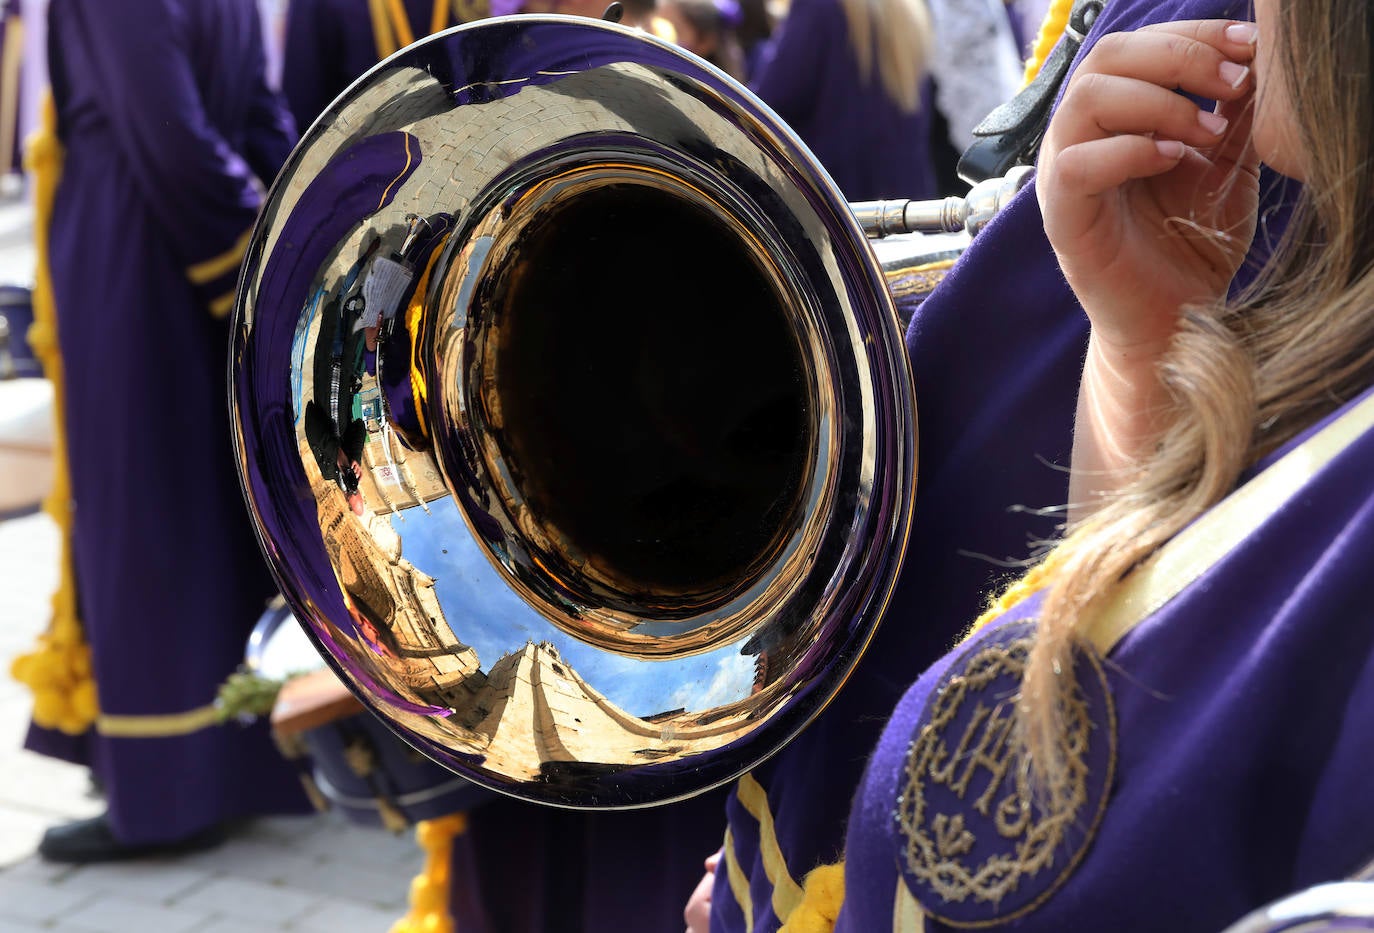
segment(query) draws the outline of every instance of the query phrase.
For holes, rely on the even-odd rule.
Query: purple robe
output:
[[[930,115],[933,109],[930,81],[923,81],[919,111],[906,114],[886,93],[876,69],[867,79],[862,75],[849,38],[848,22],[839,0],[793,0],[785,19],[761,55],[750,88],[801,137],[849,200],[892,198],[931,198],[940,195],[930,154]]]
[[[27,747],[89,763],[106,791],[113,830],[128,845],[174,840],[233,817],[305,808],[297,780],[270,743],[266,725],[177,728],[148,718],[199,710],[214,702],[218,687],[243,659],[247,639],[273,588],[244,508],[230,442],[225,385],[228,323],[214,314],[232,303],[240,255],[259,206],[261,185],[272,181],[293,140],[289,115],[264,83],[261,32],[254,0],[54,0],[49,9],[49,60],[66,162],[55,201],[49,248],[65,382],[77,588],[103,716],[136,717],[159,734],[151,737],[114,737],[97,728],[77,740],[34,729]]]
[[[379,62],[378,45],[367,0],[292,0],[288,5],[281,85],[297,124],[303,132],[329,104],[355,80]],[[417,40],[428,35],[434,8],[434,0],[402,0],[412,32]],[[456,25],[450,13],[447,25]]]
[[[1044,826],[1039,810],[1019,834],[993,829],[996,802],[1016,797],[1014,746],[981,742],[981,727],[999,719],[1010,694],[996,685],[981,690],[969,679],[1024,620],[1033,620],[1040,597],[1027,600],[927,672],[899,703],[870,763],[849,820],[845,899],[837,932],[891,930],[895,898],[908,889],[926,911],[926,931],[952,929],[945,921],[1021,931],[1095,930],[1217,933],[1250,911],[1291,892],[1351,875],[1374,854],[1374,797],[1367,786],[1374,763],[1374,629],[1367,625],[1369,556],[1374,550],[1374,430],[1367,429],[1289,498],[1268,497],[1248,514],[1274,510],[1196,580],[1120,639],[1099,664],[1077,664],[1089,730],[1083,770],[1070,784],[1087,790],[1051,862],[1021,861],[1014,891],[961,884]],[[938,747],[971,749],[942,771]],[[957,882],[942,888],[929,882],[934,869]],[[955,824],[970,835],[956,843]]]
[[[1004,0],[1004,4],[1016,43],[1018,51],[1023,58],[1029,58],[1044,15],[1040,7],[1044,4],[1025,0]]]
[[[470,812],[468,833],[456,839],[451,870],[454,878],[452,913],[458,929],[466,933],[599,933],[603,931],[668,931],[682,928],[683,908],[701,876],[704,857],[717,846],[725,791],[717,790],[686,801],[645,810],[596,812],[567,811],[498,798]]]
[[[915,677],[948,650],[1003,582],[1019,574],[1006,560],[1026,557],[1033,542],[1054,536],[1059,516],[1035,511],[1060,505],[1067,500],[1067,473],[1079,376],[1088,333],[1087,322],[1053,257],[1033,190],[1026,189],[974,241],[935,292],[917,308],[906,336],[918,403],[918,489],[905,562],[885,618],[863,660],[835,702],[790,745],[753,774],[770,817],[782,865],[775,864],[753,800],[733,794],[726,809],[732,847],[746,882],[755,933],[778,930],[774,887],[800,883],[808,871],[842,857],[848,804],[888,713]],[[1249,6],[1237,0],[1114,0],[1098,19],[1090,38],[1159,21],[1245,14]],[[712,931],[745,931],[742,908],[725,871],[717,871],[712,907]],[[1277,189],[1265,191],[1270,204],[1278,197]]]

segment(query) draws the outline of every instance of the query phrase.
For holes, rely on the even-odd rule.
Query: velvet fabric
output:
[[[793,0],[779,29],[764,45],[750,87],[801,137],[850,201],[889,198],[929,198],[939,196],[930,155],[931,86],[923,82],[919,112],[906,113],[888,96],[875,69],[873,75],[864,76],[850,43],[848,22],[839,0]]]
[[[281,86],[298,126],[304,132],[333,100],[358,78],[378,63],[378,50],[367,0],[291,0],[287,8]],[[435,0],[402,0],[413,35],[417,40],[428,35]],[[456,25],[450,12],[448,25]]]
[[[999,588],[1016,575],[1035,542],[1054,536],[1067,495],[1067,474],[1077,389],[1088,323],[1059,269],[1045,236],[1035,192],[1028,187],[972,243],[939,287],[916,309],[906,336],[918,401],[918,492],[905,561],[892,601],[865,657],[835,702],[791,744],[753,774],[766,793],[777,846],[789,877],[799,884],[810,869],[842,858],[848,808],[868,757],[895,703],[922,672],[950,649]],[[727,805],[727,820],[735,853],[748,886],[755,933],[769,933],[780,926],[764,831],[735,793]],[[1112,0],[1095,24],[1087,47],[1103,34],[1170,20],[1247,15],[1248,4],[1234,0]],[[726,872],[718,870],[712,900],[712,933],[745,931],[747,924]],[[1284,193],[1280,187],[1265,186],[1266,205],[1278,204]]]
[[[458,928],[465,933],[599,933],[603,931],[665,931],[681,929],[685,904],[701,876],[703,859],[718,843],[725,790],[717,790],[689,800],[651,809],[617,812],[571,812],[498,797],[468,813],[468,832],[455,840],[451,868],[453,879],[451,910]]]
[[[1094,741],[1114,727],[1116,750],[1111,795],[1080,862],[1060,878],[1067,860],[1023,879],[1016,897],[1048,896],[1025,915],[987,928],[1026,931],[1077,929],[1219,931],[1257,907],[1309,885],[1344,878],[1374,855],[1374,801],[1366,787],[1374,753],[1368,727],[1374,714],[1374,631],[1359,622],[1366,617],[1368,556],[1374,546],[1374,433],[1367,431],[1198,580],[1119,641],[1102,665],[1114,699],[1115,725],[1098,723]],[[904,837],[893,818],[898,795],[911,792],[904,775],[908,747],[929,714],[929,704],[950,657],[922,677],[899,703],[870,764],[851,817],[847,845],[846,898],[837,931],[889,929]],[[964,650],[973,652],[1018,620],[1035,617],[1038,597],[1017,607]],[[934,913],[953,918],[976,905],[946,902],[926,892],[918,899]],[[945,814],[971,827],[984,822],[969,808],[973,794]],[[1089,787],[1107,778],[1098,762],[1086,772]],[[1005,904],[977,906],[994,914],[1010,912]],[[926,930],[953,929],[927,917]]]
[[[66,166],[56,195],[49,247],[66,397],[69,466],[75,507],[74,556],[79,605],[90,645],[101,714],[144,718],[183,713],[212,704],[219,686],[242,660],[248,637],[273,590],[240,494],[230,440],[225,383],[228,326],[210,307],[234,291],[236,248],[254,221],[264,183],[270,182],[289,151],[293,131],[284,107],[264,83],[260,24],[253,0],[54,0],[49,11],[49,57]],[[140,844],[173,840],[238,816],[305,808],[298,783],[271,744],[265,727],[215,726],[146,738],[112,737],[97,729],[78,739],[34,729],[27,747],[88,763],[106,792],[112,829],[123,843]]]

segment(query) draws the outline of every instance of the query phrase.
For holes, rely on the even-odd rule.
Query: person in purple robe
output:
[[[985,115],[1014,94],[1021,78],[1020,59],[1005,9],[991,0],[794,0],[776,32],[764,45],[750,76],[750,86],[806,143],[848,199],[932,198],[955,193],[963,187],[952,170],[958,154],[972,141],[972,129]]]
[[[291,0],[287,7],[281,85],[296,123],[304,132],[340,93],[377,63],[402,48],[440,30],[489,15],[487,0],[404,0],[398,3],[381,0]]]
[[[1029,58],[1032,53],[1032,48],[1038,31],[1048,12],[1048,0],[1002,0],[1019,52],[1023,58]]]
[[[884,721],[915,675],[938,659],[986,606],[988,598],[1020,565],[1029,544],[1054,536],[1068,495],[1067,474],[1077,389],[1089,327],[1045,237],[1039,205],[1030,189],[1023,191],[971,244],[936,291],[915,309],[907,336],[919,410],[917,495],[904,566],[886,617],[858,668],[831,706],[775,758],[738,783],[727,807],[728,840],[709,895],[710,927],[714,932],[775,931],[800,899],[801,881],[809,871],[842,855],[849,802]],[[1095,21],[1087,46],[1112,33],[1173,20],[1245,14],[1245,0],[1113,0]],[[1261,191],[1271,218],[1266,237],[1280,233],[1285,190],[1267,185]]]
[[[966,641],[931,667],[900,700],[872,756],[850,814],[843,866],[813,872],[788,931],[1013,930],[1222,931],[1259,906],[1311,886],[1362,874],[1374,856],[1374,739],[1374,629],[1366,624],[1374,519],[1374,196],[1368,176],[1374,141],[1367,115],[1374,104],[1374,12],[1361,0],[1254,0],[1255,24],[1230,19],[1174,23],[1099,42],[1080,64],[1046,137],[1036,181],[1048,238],[1091,323],[1079,390],[1065,536],[981,618]],[[1265,217],[1257,183],[1259,163],[1302,183],[1285,235],[1253,280],[1237,291],[1234,280]]]
[[[295,132],[284,106],[264,83],[261,29],[253,0],[54,0],[48,10],[48,60],[65,163],[53,207],[48,247],[64,377],[76,586],[100,709],[93,729],[75,738],[34,727],[27,747],[88,764],[109,805],[102,816],[49,829],[38,850],[44,858],[66,862],[98,861],[199,848],[223,839],[225,823],[251,815],[306,810],[302,789],[271,743],[266,727],[219,726],[214,706],[218,687],[240,662],[253,625],[274,590],[239,492],[229,429],[224,371],[237,272],[264,191],[289,153]]]
[[[799,135],[850,201],[900,197],[921,198],[938,196],[930,149],[931,85],[926,71],[932,45],[931,17],[924,0],[795,0],[763,53],[749,87]]]

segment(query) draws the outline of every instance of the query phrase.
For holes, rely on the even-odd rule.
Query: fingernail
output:
[[[1155,145],[1161,156],[1170,159],[1179,159],[1184,155],[1185,148],[1183,142],[1172,140],[1156,140]]]
[[[1250,73],[1250,68],[1230,61],[1223,61],[1219,67],[1220,77],[1233,89],[1237,89],[1246,81]]]
[[[1235,23],[1226,27],[1224,32],[1227,39],[1234,43],[1245,45],[1253,45],[1257,43],[1258,35],[1258,29],[1254,23]]]
[[[1212,112],[1203,110],[1199,110],[1198,115],[1199,123],[1206,129],[1214,135],[1219,135],[1226,130],[1229,121],[1224,117]]]

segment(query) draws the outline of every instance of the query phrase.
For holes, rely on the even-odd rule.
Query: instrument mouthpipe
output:
[[[966,196],[929,200],[897,200],[854,202],[850,206],[868,238],[879,238],[898,234],[919,233],[930,234],[966,232],[972,237],[982,230],[1012,199],[1030,179],[1033,169],[1029,166],[1018,166],[1002,177],[988,180],[975,185]]]
[[[955,233],[964,231],[967,211],[966,198],[948,197],[942,199],[925,201],[909,200],[892,200],[856,202],[850,206],[868,238],[880,238],[892,235],[911,233]]]

